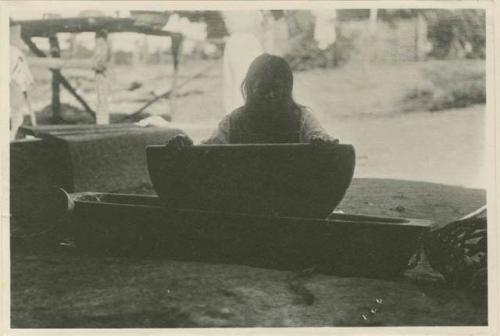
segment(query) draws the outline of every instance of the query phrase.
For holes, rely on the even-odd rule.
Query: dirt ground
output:
[[[396,279],[381,280],[361,278],[348,278],[315,274],[303,279],[298,289],[290,281],[293,272],[254,268],[241,265],[209,264],[158,259],[99,258],[74,254],[62,247],[60,251],[47,253],[21,252],[12,255],[11,323],[14,328],[68,328],[155,327],[159,328],[180,327],[310,327],[333,326],[424,326],[486,325],[487,312],[483,305],[474,306],[462,291],[450,288],[444,284],[440,275],[423,263]],[[343,212],[432,219],[440,223],[456,219],[486,203],[484,190],[446,186],[437,184],[381,179],[355,179],[339,208]]]

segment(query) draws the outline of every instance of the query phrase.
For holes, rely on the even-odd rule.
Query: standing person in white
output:
[[[227,38],[224,51],[224,102],[226,115],[244,104],[244,101],[241,89],[241,84],[247,73],[249,66],[255,58],[263,53],[263,49],[258,37],[261,33],[262,15],[257,11],[228,11],[224,13],[224,20],[230,36]]]
[[[36,126],[36,120],[30,104],[28,92],[31,86],[35,83],[24,54],[15,44],[20,40],[20,26],[11,23],[10,30],[10,91],[10,105],[11,113],[10,117],[11,123],[11,140],[15,139],[19,128],[22,126],[26,114],[30,116],[32,125]]]

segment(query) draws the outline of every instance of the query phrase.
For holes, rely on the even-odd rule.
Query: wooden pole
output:
[[[170,100],[169,98],[170,106],[170,112],[171,120],[173,120],[175,115],[176,109],[177,82],[179,65],[179,61],[181,52],[183,37],[181,34],[176,34],[171,36],[171,50],[173,57],[173,72],[171,88],[170,93]]]
[[[107,70],[110,55],[106,32],[98,32],[96,35],[96,40],[94,58],[94,67],[96,75],[95,77],[96,83],[97,100],[96,123],[99,124],[109,124],[109,116],[110,112],[109,107],[110,84],[108,78]]]
[[[57,124],[62,123],[63,119],[62,116],[60,98],[60,70],[56,69],[52,73],[52,113],[53,111],[52,119],[52,123]],[[52,57],[56,58],[60,58],[60,51],[59,42],[56,34],[52,34],[49,36],[50,52]]]
[[[177,89],[176,84],[177,86],[178,69],[174,68],[172,78],[171,90],[169,102],[170,104],[170,114],[171,120],[174,120],[176,109],[176,97],[177,93],[176,91]]]

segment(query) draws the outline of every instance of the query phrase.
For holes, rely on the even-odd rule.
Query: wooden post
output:
[[[170,101],[169,99],[170,105],[170,115],[172,120],[174,120],[176,109],[176,97],[177,81],[179,64],[179,60],[181,52],[183,37],[181,34],[175,34],[171,36],[171,49],[173,57],[173,72],[171,88]]]
[[[60,98],[60,70],[52,70],[52,113],[53,111],[52,119],[53,124],[59,124],[63,122],[61,107]],[[49,36],[50,52],[52,57],[56,58],[60,58],[60,51],[59,42],[56,34],[52,34]]]
[[[178,69],[174,68],[172,78],[171,91],[170,100],[169,98],[170,108],[170,114],[171,120],[174,120],[174,118],[176,110],[176,93],[177,95],[176,89],[178,73]]]
[[[96,85],[97,99],[96,120],[96,124],[109,124],[109,106],[110,84],[107,75],[107,69],[110,59],[110,52],[107,40],[107,33],[104,31],[100,31],[96,33],[96,40],[94,56],[94,65]]]

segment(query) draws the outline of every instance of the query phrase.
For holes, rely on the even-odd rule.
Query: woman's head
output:
[[[293,83],[293,74],[291,69],[287,62],[282,58],[277,56],[266,54],[262,54],[255,59],[251,64],[249,68],[246,76],[242,84],[242,89],[245,100],[245,106],[250,107],[257,107],[261,110],[281,111],[285,108],[296,105],[293,101],[292,95]]]

